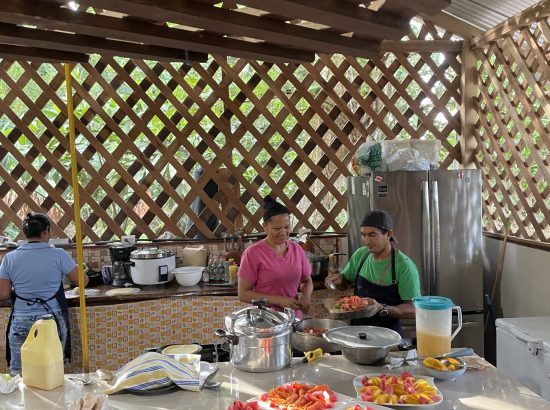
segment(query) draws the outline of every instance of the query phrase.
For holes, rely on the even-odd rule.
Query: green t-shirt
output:
[[[360,275],[368,281],[379,285],[386,286],[390,285],[392,280],[391,263],[391,257],[381,261],[375,261],[373,256],[369,252],[367,247],[364,246],[356,250],[344,268],[342,274],[345,279],[351,282],[355,282],[355,274],[364,255],[368,254],[367,258],[361,270]],[[396,277],[399,293],[402,300],[407,301],[421,295],[420,288],[419,274],[415,264],[408,256],[397,250],[395,254],[395,259]]]

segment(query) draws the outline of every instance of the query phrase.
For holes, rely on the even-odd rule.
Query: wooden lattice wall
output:
[[[480,113],[479,121],[473,128],[477,144],[476,164],[484,173],[484,208],[485,230],[503,234],[510,223],[510,234],[520,238],[550,243],[550,169],[549,165],[550,133],[549,123],[550,119],[550,27],[548,18],[544,18],[499,38],[495,41],[481,46],[475,50],[478,61],[477,74],[478,95],[474,100],[475,109]]]
[[[194,237],[198,232],[208,237],[242,228],[248,233],[261,230],[261,197],[270,192],[287,205],[295,216],[293,226],[341,232],[346,224],[345,176],[350,175],[352,155],[368,136],[378,139],[438,139],[442,141],[441,167],[446,168],[460,164],[460,58],[458,52],[427,53],[386,53],[382,59],[374,60],[321,55],[308,65],[272,64],[215,56],[204,64],[185,65],[102,57],[73,68],[74,99],[84,240],[106,240],[126,234],[135,234],[142,238],[155,238],[165,230],[179,236]],[[47,212],[55,222],[54,234],[74,237],[63,66],[3,60],[0,64],[0,233],[18,236],[21,217],[29,210]],[[451,34],[422,21],[412,21],[409,39],[451,39]],[[200,216],[192,204],[199,197],[207,206]],[[208,226],[208,217],[218,217],[220,226]],[[192,177],[199,165],[204,172],[197,181]],[[207,195],[208,185],[219,189]]]

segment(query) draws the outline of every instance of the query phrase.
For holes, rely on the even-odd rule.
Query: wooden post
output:
[[[474,133],[474,128],[478,121],[478,114],[475,109],[474,103],[475,98],[477,74],[476,67],[476,55],[471,49],[469,39],[465,39],[463,43],[463,47],[461,55],[461,107],[460,111],[461,121],[461,133],[460,137],[461,159],[461,164],[463,168],[475,168],[474,158],[477,147],[477,142]]]
[[[85,294],[85,284],[83,266],[83,249],[80,210],[79,195],[78,168],[77,166],[75,132],[72,91],[71,78],[71,64],[65,63],[65,78],[67,94],[67,106],[68,112],[70,145],[71,163],[72,184],[74,199],[74,218],[76,230],[77,258],[80,308],[81,328],[80,327],[83,356],[83,367],[85,373],[89,372],[89,358],[88,343],[87,324]]]

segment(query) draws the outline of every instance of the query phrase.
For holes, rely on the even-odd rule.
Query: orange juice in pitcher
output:
[[[460,306],[454,306],[454,303],[448,298],[436,296],[423,296],[412,299],[415,307],[417,348],[418,356],[422,357],[442,355],[451,352],[451,341],[460,330],[462,326],[462,316]],[[456,310],[458,314],[458,327],[453,334],[452,329],[452,310]]]
[[[31,328],[27,337],[21,348],[22,376],[24,384],[28,387],[36,387],[45,390],[51,390],[64,384],[64,375],[63,352],[62,345],[59,337],[56,323],[51,315],[45,315],[35,322]]]

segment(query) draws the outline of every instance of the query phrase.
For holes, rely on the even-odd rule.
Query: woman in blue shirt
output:
[[[49,245],[49,241],[51,237],[50,221],[45,214],[37,213],[29,213],[23,222],[23,232],[28,241],[13,251],[6,254],[0,266],[0,300],[6,299],[11,296],[12,304],[12,309],[6,335],[7,342],[6,349],[6,357],[12,374],[21,373],[21,346],[24,342],[33,323],[46,314],[52,314],[56,321],[66,358],[70,360],[70,341],[67,302],[65,298],[62,282],[65,275],[75,284],[78,284],[78,272],[77,265],[67,252]],[[89,280],[85,277],[86,285]]]

